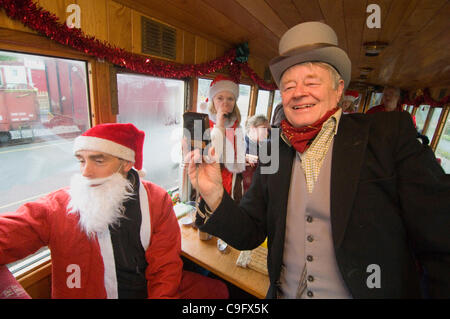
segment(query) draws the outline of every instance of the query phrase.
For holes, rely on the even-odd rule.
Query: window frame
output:
[[[98,124],[101,119],[105,117],[100,114],[105,110],[99,106],[104,104],[106,93],[100,91],[104,82],[103,78],[105,66],[100,66],[101,62],[92,57],[86,55],[64,46],[44,37],[26,32],[14,30],[4,29],[0,34],[0,50],[13,53],[36,55],[54,58],[76,60],[81,61],[86,63],[87,68],[86,72],[87,78],[86,87],[87,85],[88,119],[89,127]],[[41,270],[50,271],[51,257],[48,248],[39,253],[25,258],[12,267],[12,273],[15,278],[19,280],[32,280],[28,277],[37,272],[42,276]]]

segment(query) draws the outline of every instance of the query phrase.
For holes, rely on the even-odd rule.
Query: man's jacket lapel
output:
[[[369,125],[367,125],[369,120],[363,115],[358,117],[358,121],[355,121],[352,116],[343,115],[340,120],[337,134],[334,141],[331,174],[331,219],[333,238],[336,249],[340,246],[344,237],[347,224],[350,215],[357,189],[365,152],[368,140]]]

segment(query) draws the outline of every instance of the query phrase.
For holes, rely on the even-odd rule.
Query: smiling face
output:
[[[344,81],[341,79],[335,84],[330,70],[323,66],[316,64],[307,63],[293,66],[286,70],[281,78],[280,85],[280,89],[284,111],[287,119],[292,126],[297,128],[307,126],[313,124],[329,111],[335,108],[342,94],[344,87]]]

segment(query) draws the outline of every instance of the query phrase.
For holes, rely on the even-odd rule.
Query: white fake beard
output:
[[[93,237],[96,233],[100,233],[108,229],[108,226],[118,224],[120,218],[124,217],[124,212],[125,208],[123,204],[125,201],[133,196],[133,187],[131,182],[119,173],[115,173],[106,178],[96,179],[88,179],[79,174],[75,174],[71,179],[70,188],[69,192],[71,199],[68,206],[69,214],[76,213],[80,218],[79,223],[81,228],[89,237]]]

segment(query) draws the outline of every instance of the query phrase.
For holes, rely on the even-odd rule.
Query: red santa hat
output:
[[[219,75],[211,82],[208,94],[208,98],[206,100],[207,103],[210,99],[212,101],[215,95],[220,92],[224,91],[228,91],[232,93],[237,101],[239,94],[239,87],[237,83],[232,79],[228,77],[221,75]]]
[[[359,96],[359,93],[356,91],[350,90],[345,91],[344,100],[349,100],[347,101],[353,102],[357,100]]]
[[[96,151],[106,153],[114,156],[134,163],[134,166],[142,177],[146,174],[142,171],[143,155],[143,148],[145,133],[137,129],[133,124],[129,123],[124,124],[120,123],[107,123],[94,126],[75,139],[73,149],[74,154],[80,150],[85,150]]]

